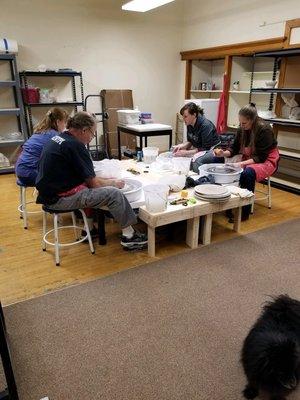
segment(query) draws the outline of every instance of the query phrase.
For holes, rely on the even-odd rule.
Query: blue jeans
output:
[[[256,178],[256,174],[255,170],[251,168],[251,166],[245,168],[241,174],[240,179],[240,187],[243,188],[247,189],[253,192],[254,193]],[[251,205],[246,205],[248,206],[243,206],[242,209],[243,216],[247,216],[250,214],[251,210]]]
[[[199,167],[204,164],[217,163],[224,163],[224,158],[222,157],[216,157],[212,151],[208,151],[207,153],[202,156],[198,157],[196,160],[191,162],[191,168],[194,172],[198,174],[199,172]]]

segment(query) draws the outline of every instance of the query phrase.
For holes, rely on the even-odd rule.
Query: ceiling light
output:
[[[174,1],[175,0],[132,0],[122,6],[122,9],[128,11],[145,12],[158,7]]]

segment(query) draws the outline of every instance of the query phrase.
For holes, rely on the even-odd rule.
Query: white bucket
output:
[[[5,38],[1,38],[0,41],[0,54],[2,53],[13,54],[17,54],[18,52],[18,45],[16,41],[14,40],[9,39]]]
[[[143,160],[145,164],[150,164],[157,160],[156,159],[158,155],[159,148],[157,147],[145,147],[142,149],[143,153]]]
[[[186,157],[173,157],[172,160],[174,171],[175,172],[181,174],[188,175],[189,171],[190,171],[191,159],[192,158]]]
[[[167,201],[169,190],[169,186],[162,184],[151,184],[144,187],[143,188],[145,196],[145,200],[146,208],[149,212],[156,213],[161,212],[166,210],[167,206]]]

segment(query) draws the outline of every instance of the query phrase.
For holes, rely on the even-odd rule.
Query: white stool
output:
[[[33,204],[36,202],[32,200],[30,201],[26,201],[26,189],[29,188],[33,189],[35,192],[36,190],[35,188],[31,186],[27,186],[23,184],[18,180],[17,179],[17,184],[20,188],[20,203],[18,207],[18,211],[20,212],[20,218],[23,219],[24,227],[24,229],[28,229],[28,222],[27,224],[28,218],[28,214],[37,214],[42,212],[42,210],[32,211],[28,211],[27,209],[27,205],[29,204]]]
[[[87,239],[88,240],[91,253],[94,254],[95,252],[90,233],[85,212],[81,209],[78,209],[82,216],[84,223],[84,228],[86,235],[80,239],[79,236],[79,232],[83,228],[76,225],[75,210],[54,210],[50,209],[43,205],[43,234],[42,245],[43,251],[46,251],[46,244],[48,244],[55,247],[55,260],[56,266],[60,266],[59,248],[64,247],[70,246],[81,243]],[[76,241],[68,243],[59,243],[59,229],[66,229],[69,228],[75,229],[74,230]],[[58,227],[58,220],[59,214],[71,212],[72,216],[73,225],[61,226]],[[47,213],[52,214],[53,216],[53,229],[47,230]],[[48,235],[54,231],[54,242],[52,242],[47,239]]]
[[[271,186],[271,180],[269,176],[267,179],[266,177],[267,184],[266,184],[265,185],[265,181],[261,182],[263,184],[263,188],[267,185],[267,188],[266,190],[260,190],[256,189],[255,191],[255,195],[253,198],[253,202],[251,208],[251,212],[253,215],[254,209],[254,205],[255,201],[267,200],[268,206],[268,207],[270,210],[272,205]],[[256,196],[256,193],[262,194],[262,196]]]

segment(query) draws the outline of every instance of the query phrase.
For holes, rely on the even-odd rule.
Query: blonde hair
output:
[[[48,130],[51,129],[58,131],[57,121],[67,121],[68,117],[68,112],[63,109],[58,107],[54,107],[48,110],[48,111],[41,121],[38,122],[34,127],[33,132],[36,133],[43,133]]]
[[[94,127],[96,123],[96,119],[90,114],[86,112],[82,111],[81,111],[72,116],[69,117],[67,123],[67,129],[68,129],[72,128],[82,130],[80,129],[88,128],[92,128]]]

